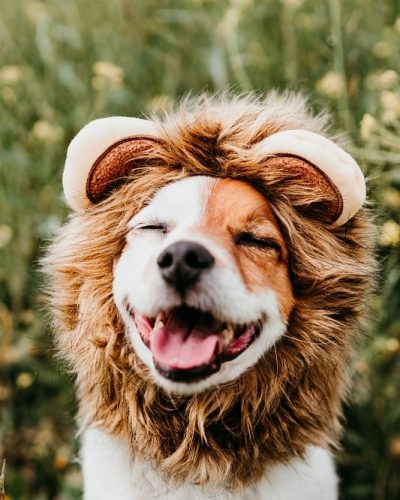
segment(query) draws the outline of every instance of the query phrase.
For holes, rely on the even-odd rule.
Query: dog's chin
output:
[[[124,316],[128,322],[128,329],[136,352],[140,359],[150,368],[154,381],[166,391],[179,394],[192,394],[204,391],[214,386],[227,383],[238,377],[256,363],[259,359],[276,341],[284,332],[286,326],[282,323],[275,301],[271,302],[268,313],[252,322],[241,324],[219,320],[210,313],[183,305],[160,313],[151,317],[142,314],[126,303]]]

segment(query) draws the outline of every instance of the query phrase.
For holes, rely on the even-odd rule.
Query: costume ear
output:
[[[366,195],[365,181],[361,169],[352,157],[336,144],[330,140],[318,134],[304,130],[287,130],[271,135],[256,145],[262,155],[267,155],[266,168],[273,168],[274,164],[285,168],[291,171],[296,179],[300,179],[302,183],[318,190],[322,195],[324,202],[320,204],[319,209],[326,221],[336,226],[341,226],[354,216],[364,203]]]
[[[92,121],[87,125],[74,137],[69,146],[63,176],[63,185],[66,201],[71,208],[78,211],[83,210],[107,197],[111,190],[121,183],[133,169],[143,164],[147,152],[161,142],[157,128],[152,121],[143,119],[123,117],[111,117]]]

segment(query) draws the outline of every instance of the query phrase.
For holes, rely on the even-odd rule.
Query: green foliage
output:
[[[399,6],[397,0],[360,0],[316,2],[309,0],[145,0],[68,0],[2,0],[0,26],[0,457],[7,457],[6,499],[80,498],[80,479],[74,431],[75,406],[72,385],[52,356],[50,334],[39,302],[41,278],[36,265],[46,241],[67,214],[61,196],[61,171],[69,139],[91,118],[115,114],[136,115],[165,107],[170,101],[190,91],[231,89],[264,91],[272,87],[305,91],[317,107],[328,107],[333,113],[335,129],[348,131],[352,142],[351,148],[370,177],[370,194],[380,227],[378,240],[382,271],[378,294],[372,305],[372,324],[366,330],[353,366],[354,389],[351,403],[346,410],[347,428],[338,458],[343,499],[400,499],[400,423],[400,268],[399,264],[400,232],[400,61],[398,54],[400,27]]]

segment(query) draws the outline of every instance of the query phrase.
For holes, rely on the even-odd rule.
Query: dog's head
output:
[[[96,421],[112,432],[129,434],[133,450],[143,450],[169,475],[195,481],[248,482],[261,472],[268,459],[275,460],[302,453],[306,444],[325,444],[334,441],[345,387],[345,368],[352,331],[361,317],[375,267],[370,242],[371,224],[364,208],[365,183],[357,163],[335,143],[321,135],[321,119],[310,116],[301,98],[271,96],[263,102],[247,98],[200,100],[159,121],[117,118],[94,121],[80,132],[69,148],[64,176],[65,196],[74,213],[47,255],[46,268],[52,279],[52,299],[60,349],[76,371],[83,421]],[[255,455],[260,466],[254,468]]]
[[[169,183],[157,191],[144,207],[132,217],[127,226],[126,244],[121,256],[116,257],[113,288],[114,297],[137,354],[150,369],[156,381],[166,389],[176,392],[191,393],[232,380],[249,368],[284,334],[294,302],[293,289],[289,274],[289,257],[285,239],[267,197],[261,193],[264,184],[251,174],[246,178],[245,172],[238,172],[230,178],[226,166],[210,168],[212,175],[195,175]],[[310,131],[288,130],[273,134],[253,144],[248,141],[240,146],[247,149],[241,160],[246,164],[252,155],[260,159],[258,176],[284,168],[298,188],[312,193],[317,200],[302,209],[311,213],[318,206],[320,219],[325,219],[326,224],[342,225],[357,212],[365,198],[365,187],[362,174],[352,158],[331,141]],[[81,131],[70,146],[64,177],[65,194],[72,207],[83,210],[105,199],[116,187],[150,161],[155,159],[160,149],[168,151],[171,145],[161,129],[153,121],[122,118],[111,118],[94,122]],[[209,164],[216,161],[216,138],[211,138],[214,155],[204,159]],[[187,165],[181,164],[180,169],[190,171],[190,158]]]

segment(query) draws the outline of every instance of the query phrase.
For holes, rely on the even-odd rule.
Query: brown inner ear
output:
[[[96,161],[93,165],[89,173],[86,185],[86,192],[89,199],[92,203],[98,203],[107,197],[111,191],[123,183],[133,170],[143,165],[146,161],[143,154],[153,148],[156,143],[160,145],[161,141],[154,137],[140,136],[126,138],[111,145]]]
[[[320,168],[308,161],[298,156],[285,154],[279,154],[267,159],[267,169],[276,169],[282,171],[282,176],[285,180],[285,187],[281,190],[289,200],[293,202],[297,209],[316,219],[331,223],[335,222],[339,217],[343,209],[343,199],[338,189],[324,172]],[[305,189],[310,193],[305,204]],[[298,202],[303,199],[303,206]]]

